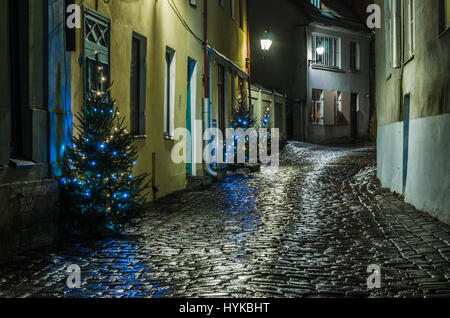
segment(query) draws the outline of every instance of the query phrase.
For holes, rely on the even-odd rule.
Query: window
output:
[[[445,24],[446,28],[450,28],[450,0],[446,0],[445,3]]]
[[[392,25],[392,29],[391,27],[392,32],[391,47],[392,51],[391,60],[393,68],[400,68],[402,64],[402,55],[401,53],[402,49],[402,45],[401,41],[402,37],[402,31],[401,18],[402,4],[406,1],[396,0],[392,0],[392,11],[391,15]]]
[[[219,0],[219,4],[223,9],[224,7],[224,0]]]
[[[235,20],[235,0],[230,0],[230,14],[232,19]]]
[[[313,89],[312,94],[312,108],[311,117],[313,124],[322,124],[323,122],[323,90],[321,90]]]
[[[145,136],[146,132],[145,126],[146,104],[146,52],[147,42],[146,38],[133,32],[132,43],[132,57],[131,61],[130,84],[130,123],[131,133],[135,136]]]
[[[193,6],[196,6],[196,0],[189,0],[189,4]]]
[[[404,4],[403,11],[403,19],[404,51],[403,49],[404,55],[404,61],[408,60],[414,53],[415,41],[415,25],[414,27],[415,19],[414,0],[406,0],[402,3]]]
[[[240,103],[244,102],[245,96],[245,94],[244,79],[240,77],[238,79],[238,102]]]
[[[321,7],[321,1],[319,0],[311,0],[311,3],[316,7],[320,9]]]
[[[165,88],[164,119],[164,136],[172,138],[174,135],[174,124],[175,94],[175,64],[176,66],[175,57],[175,51],[170,48],[166,48],[165,61]]]
[[[110,78],[110,48],[110,20],[85,7],[84,22],[84,56],[85,60],[84,67],[84,75],[85,79],[84,84],[84,89],[85,93],[94,93],[100,90],[105,92],[109,86]],[[106,77],[107,81],[98,86],[98,75]],[[101,68],[101,72],[98,72],[97,67],[97,57],[98,59],[98,63]]]
[[[350,44],[350,70],[353,71],[358,71],[360,68],[360,60],[359,43],[354,41],[351,41]]]
[[[219,130],[220,128],[223,133],[225,133],[225,124],[226,126],[225,119],[225,70],[223,66],[219,64],[218,67],[218,79],[217,83],[218,87],[218,118]]]
[[[9,60],[10,66],[9,71],[10,81],[11,107],[10,118],[11,122],[10,131],[10,154],[14,157],[23,153],[22,140],[23,142],[23,105],[26,104],[24,98],[26,95],[26,84],[24,86],[26,74],[23,70],[26,66],[26,58],[22,57],[19,53],[22,48],[26,46],[26,44],[23,37],[18,36],[19,32],[20,22],[23,22],[23,18],[18,1],[9,1]]]
[[[439,30],[441,33],[444,32],[450,28],[450,0],[439,0],[440,13],[439,20]]]
[[[243,0],[239,0],[239,24],[240,28],[244,29],[243,28],[244,22],[244,11]]]
[[[385,43],[386,71],[386,78],[390,77],[391,71],[391,39],[392,19],[391,12],[392,4],[392,0],[385,0]]]
[[[338,38],[317,35],[313,35],[312,40],[312,52],[314,64],[318,65],[322,65],[328,67],[336,68],[340,68],[340,39]],[[319,54],[318,48],[323,48],[323,54]]]

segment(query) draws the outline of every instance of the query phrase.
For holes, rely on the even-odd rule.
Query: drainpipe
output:
[[[203,77],[204,89],[203,117],[205,129],[210,127],[209,122],[210,124],[210,113],[209,78],[209,69],[208,46],[208,36],[207,31],[208,33],[207,22],[208,22],[207,17],[207,1],[209,0],[204,0],[204,11],[203,15],[204,21],[204,39],[203,43],[204,55],[204,73]],[[208,175],[214,177],[218,177],[218,172],[209,164],[205,164],[205,170]],[[207,144],[207,141],[203,141],[204,150]]]

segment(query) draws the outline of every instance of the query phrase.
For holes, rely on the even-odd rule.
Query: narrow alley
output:
[[[261,172],[247,176],[230,176],[222,183],[216,183],[204,191],[186,191],[177,193],[155,203],[139,228],[126,237],[98,240],[72,239],[51,247],[32,252],[8,265],[0,266],[0,297],[283,297],[450,297],[450,227],[405,203],[399,197],[380,187],[376,178],[375,147],[325,147],[291,141],[281,155],[281,165],[278,170],[263,167]],[[72,263],[81,266],[82,289],[66,288],[67,269]],[[381,267],[381,289],[368,289],[366,283],[368,277],[367,268],[371,263]]]

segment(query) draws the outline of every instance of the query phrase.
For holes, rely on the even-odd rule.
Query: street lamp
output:
[[[271,47],[273,42],[270,37],[269,32],[266,28],[263,38],[261,38],[261,47],[264,53],[265,53],[270,50]]]
[[[253,62],[260,60],[264,60],[267,53],[271,48],[273,43],[273,41],[271,35],[268,30],[267,28],[264,33],[264,35],[260,40],[261,48],[263,52],[263,56],[262,57],[254,58],[247,58],[246,61],[247,68],[249,68],[250,63]]]

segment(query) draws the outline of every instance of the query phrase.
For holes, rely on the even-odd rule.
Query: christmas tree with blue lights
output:
[[[233,112],[232,119],[230,125],[230,127],[236,130],[240,128],[244,130],[244,132],[251,128],[255,126],[256,121],[250,109],[246,105],[244,101],[246,99],[239,99],[237,109]],[[246,163],[249,159],[249,150],[251,142],[256,143],[256,140],[251,140],[247,135],[245,142],[240,143],[244,149],[242,149],[245,153],[245,157]],[[235,159],[236,159],[238,154],[239,136],[235,134],[234,141],[234,146],[233,144]]]
[[[242,128],[244,131],[250,128],[253,128],[256,122],[250,110],[245,104],[245,102],[241,101],[238,104],[237,110],[234,111],[233,116],[231,122],[231,128],[235,129]]]
[[[260,132],[259,134],[259,138],[260,144],[263,144],[267,143],[267,154],[270,155],[271,153],[271,122],[270,107],[266,107],[268,108],[265,108],[264,113],[260,127],[267,130],[265,133]]]
[[[101,89],[107,82],[97,58],[97,91],[93,93],[88,93],[80,113],[75,115],[78,123],[74,125],[77,132],[72,138],[71,145],[67,150],[64,162],[64,176],[61,180],[63,209],[71,231],[91,235],[120,232],[133,225],[135,220],[145,211],[149,204],[148,197],[150,187],[149,174],[133,175],[133,167],[137,164],[138,155],[137,148],[133,145],[134,139],[127,130],[125,118],[121,117],[115,102],[110,96],[110,87],[105,92]]]

